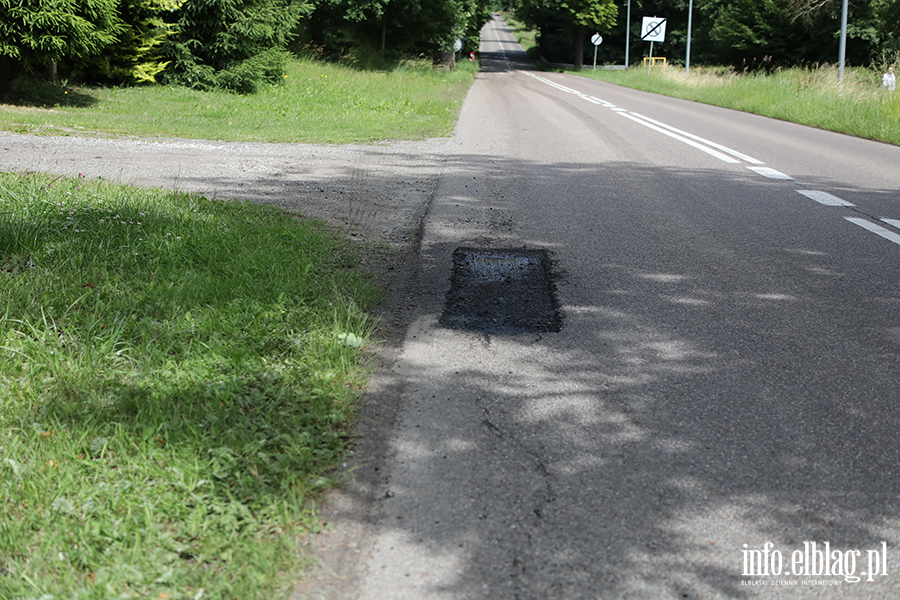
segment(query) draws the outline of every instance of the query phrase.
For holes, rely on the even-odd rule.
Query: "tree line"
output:
[[[0,82],[27,71],[52,80],[64,73],[67,79],[114,84],[165,83],[202,89],[221,88],[247,93],[280,78],[290,53],[305,49],[336,56],[349,49],[379,56],[426,55],[439,64],[447,64],[459,39],[465,52],[478,50],[480,27],[490,18],[491,0],[0,0]],[[785,65],[837,62],[841,0],[693,0],[691,64],[729,65],[744,70],[768,69]],[[595,52],[588,39],[592,30],[602,34],[605,42],[597,49],[600,63],[621,64],[625,59],[627,0],[506,0],[518,19],[538,30],[539,52],[550,61],[580,65]],[[854,0],[850,5],[846,55],[848,64],[867,65],[900,51],[900,0]],[[687,41],[688,0],[632,0],[629,45],[631,62],[639,62],[648,45],[640,40],[641,16],[667,17],[666,41],[657,47],[672,63],[684,60]]]
[[[770,70],[778,67],[838,62],[842,0],[693,0],[691,25],[691,64],[724,65],[743,71]],[[517,0],[514,10],[517,18],[538,30],[539,51],[548,61],[579,65],[585,60],[593,60],[594,48],[586,34],[597,30],[604,38],[597,52],[598,64],[624,64],[627,27],[627,0]],[[853,0],[849,3],[846,51],[846,65],[864,66],[894,62],[900,49],[900,0]],[[628,46],[630,63],[640,62],[649,50],[649,43],[639,40],[642,16],[666,17],[665,42],[656,44],[654,55],[666,56],[670,63],[683,63],[686,57],[689,0],[632,0],[630,31]],[[584,15],[602,15],[584,19]]]
[[[429,56],[439,64],[451,60],[457,39],[465,42],[465,50],[478,48],[480,27],[491,17],[485,0],[0,0],[0,83],[22,73],[40,74],[52,80],[65,74],[66,79],[113,84],[164,83],[201,89],[222,88],[246,94],[280,79],[290,52],[308,51],[338,55],[349,47],[383,56]]]

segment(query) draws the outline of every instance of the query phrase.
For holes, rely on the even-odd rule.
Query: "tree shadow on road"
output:
[[[846,209],[818,206],[785,183],[763,180],[738,168],[701,170],[645,167],[635,163],[538,163],[487,156],[451,155],[441,158],[454,166],[440,180],[458,195],[446,198],[432,188],[436,162],[423,160],[421,173],[384,169],[385,160],[359,161],[317,179],[314,173],[263,175],[247,180],[178,174],[181,189],[219,190],[215,196],[275,203],[315,217],[340,215],[326,203],[327,196],[361,214],[388,200],[373,190],[417,186],[420,192],[396,198],[390,209],[407,214],[394,233],[410,230],[394,284],[391,327],[409,330],[403,356],[385,356],[366,406],[357,463],[340,500],[362,508],[334,516],[338,531],[354,524],[379,531],[415,555],[407,571],[425,595],[476,598],[743,598],[754,594],[742,585],[743,550],[772,542],[788,567],[791,555],[810,541],[862,551],[898,547],[900,422],[895,406],[900,326],[895,246],[843,220]],[[453,250],[460,245],[547,248],[556,262],[564,326],[560,332],[505,336],[458,332],[436,327],[447,288]],[[432,193],[467,210],[465,220],[438,223],[446,238],[414,255],[422,203]],[[892,576],[851,584],[838,577],[844,592],[872,598],[898,591]],[[367,583],[360,560],[345,560],[341,585],[323,575],[323,587]],[[874,199],[885,218],[897,203],[897,190],[844,190]],[[362,558],[396,559],[373,538],[354,540]],[[826,190],[840,186],[838,179],[807,182]],[[377,225],[366,232],[375,238],[388,230]]]
[[[480,598],[740,598],[752,595],[742,580],[790,579],[801,585],[811,576],[748,577],[743,558],[769,541],[782,554],[784,570],[807,542],[861,552],[853,577],[830,577],[847,594],[871,597],[897,592],[896,579],[880,576],[865,580],[867,550],[896,549],[900,514],[896,399],[899,286],[892,275],[897,249],[782,185],[754,179],[739,171],[656,169],[625,163],[594,165],[516,163],[491,157],[457,157],[472,168],[459,176],[479,181],[479,188],[451,200],[485,216],[480,231],[495,229],[497,245],[551,249],[560,269],[559,290],[566,325],[559,333],[508,335],[461,333],[437,327],[454,243],[424,248],[418,318],[413,320],[405,351],[372,399],[376,407],[401,400],[401,429],[379,438],[393,457],[391,477],[384,477],[384,454],[354,474],[371,501],[380,504],[383,540],[372,548],[372,570],[383,564],[402,564],[410,581],[395,584],[430,596]],[[442,223],[443,230],[460,229],[459,245],[491,241],[466,237],[470,222]],[[738,203],[724,207],[718,192],[740,186]],[[896,201],[895,190],[869,191],[885,207]],[[392,589],[374,570],[365,581],[370,589]],[[491,186],[508,191],[504,199],[483,192]],[[540,173],[523,189],[521,172]],[[686,217],[698,223],[686,233],[679,228]],[[676,187],[696,190],[693,195],[676,194]],[[561,189],[562,181],[577,181],[575,188]],[[564,207],[570,217],[550,215]],[[839,252],[845,242],[857,252]],[[837,182],[819,181],[825,190]]]

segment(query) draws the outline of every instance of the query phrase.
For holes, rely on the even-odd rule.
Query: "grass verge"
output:
[[[330,485],[327,473],[339,464],[349,445],[347,433],[365,378],[361,354],[372,325],[364,310],[378,298],[346,245],[320,224],[249,203],[217,203],[197,196],[32,175],[0,175],[0,515],[0,598],[138,598],[177,599],[282,597],[305,564],[298,540],[318,522],[309,498]]]
[[[385,71],[358,70],[351,65],[324,62],[306,58],[290,61],[283,83],[265,87],[258,94],[242,95],[225,92],[202,92],[171,86],[89,88],[85,87],[53,86],[19,79],[14,88],[0,93],[0,121],[0,129],[21,133],[58,135],[70,133],[150,136],[239,141],[330,143],[368,142],[392,139],[419,139],[451,135],[461,104],[474,77],[475,66],[464,60],[454,71],[432,69],[430,61],[412,60],[398,62]]]

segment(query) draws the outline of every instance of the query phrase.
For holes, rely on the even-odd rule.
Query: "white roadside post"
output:
[[[596,69],[597,55],[597,51],[598,47],[602,42],[603,38],[599,33],[595,33],[591,38],[591,40],[595,47],[593,66],[594,72]]]

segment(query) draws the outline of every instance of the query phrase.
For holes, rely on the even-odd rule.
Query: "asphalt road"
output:
[[[296,598],[449,599],[892,598],[900,597],[900,514],[898,385],[900,216],[900,149],[745,114],[647,94],[567,75],[535,72],[501,21],[491,22],[483,31],[482,71],[464,105],[453,139],[366,147],[333,147],[0,136],[0,168],[97,177],[267,202],[323,218],[369,240],[389,240],[404,258],[414,237],[420,247],[393,293],[396,322],[410,324],[398,349],[374,375],[361,447],[343,495],[323,511],[336,527],[316,540],[326,565],[311,586],[298,587]],[[439,325],[450,286],[453,252],[461,247],[549,252],[562,325],[559,331],[510,334],[452,330]]]
[[[423,231],[413,321],[396,362],[384,370],[398,415],[389,443],[370,544],[361,543],[358,575],[348,596],[363,599],[468,599],[893,598],[900,596],[900,454],[898,401],[900,325],[900,149],[717,108],[646,94],[572,76],[532,71],[502,21],[496,19],[482,33],[483,70],[467,99]],[[559,332],[496,334],[451,330],[438,325],[449,285],[453,251],[459,247],[548,250],[552,258],[563,325]]]

